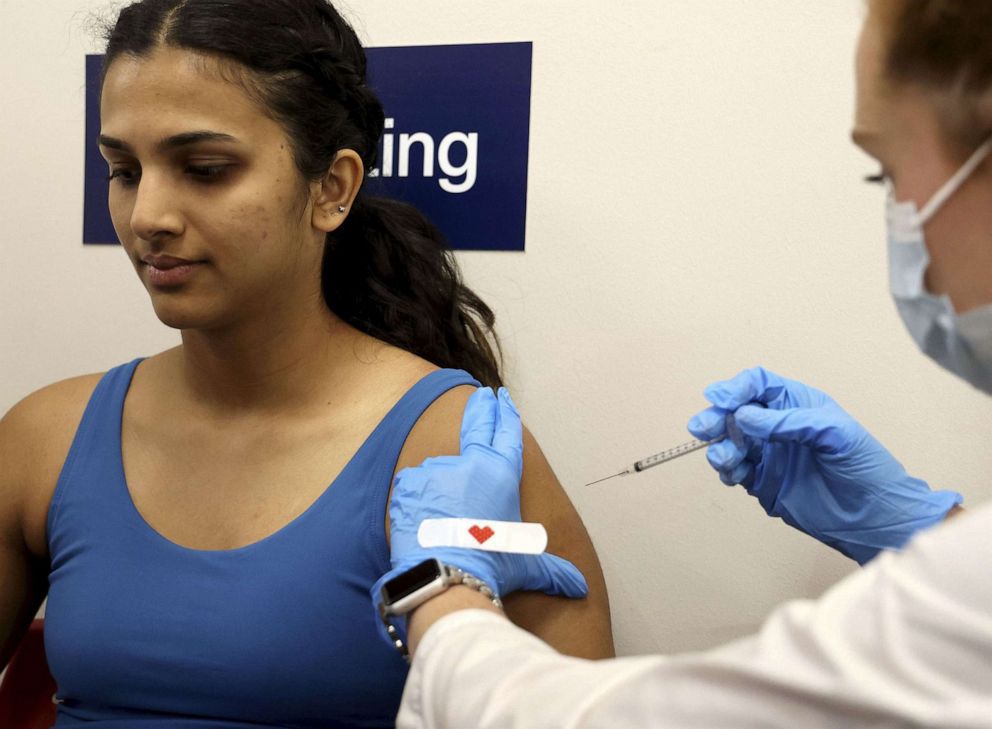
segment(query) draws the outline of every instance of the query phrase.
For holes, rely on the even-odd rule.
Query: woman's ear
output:
[[[344,222],[361,187],[364,177],[364,163],[355,150],[345,149],[337,153],[327,173],[323,178],[312,183],[311,192],[313,196],[312,223],[314,228],[325,233],[333,232]]]

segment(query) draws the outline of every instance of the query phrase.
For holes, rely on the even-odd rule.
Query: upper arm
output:
[[[46,533],[47,512],[60,470],[86,403],[99,375],[67,380],[37,391],[13,407],[0,422],[0,667],[5,666],[47,594],[48,561]]]
[[[505,604],[507,614],[515,623],[540,637],[561,652],[584,658],[605,658],[614,656],[608,596],[600,564],[590,538],[581,519],[551,468],[536,440],[525,427],[524,432],[524,469],[521,484],[521,515],[525,521],[543,523],[548,533],[547,551],[567,559],[576,565],[586,578],[589,589],[589,596],[582,601],[530,592],[520,592],[507,597]]]
[[[5,666],[16,648],[24,631],[38,609],[45,594],[44,583],[45,572],[38,557],[32,554],[24,537],[24,514],[31,477],[28,456],[31,448],[30,429],[23,406],[16,407],[0,421],[0,587],[0,666]]]
[[[548,551],[574,563],[586,578],[589,588],[589,597],[579,600],[551,596],[535,592],[519,592],[506,597],[504,604],[507,615],[515,623],[533,633],[563,653],[588,658],[610,657],[614,654],[607,592],[598,558],[585,527],[532,435],[524,428],[524,468],[521,483],[521,516],[526,521],[543,523],[548,533]],[[401,453],[396,470],[418,466],[428,457],[460,453],[460,427],[465,404],[476,388],[466,386],[456,388],[441,396],[424,414],[411,432]]]

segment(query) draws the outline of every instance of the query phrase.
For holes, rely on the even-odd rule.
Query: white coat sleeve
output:
[[[565,657],[500,616],[482,611],[462,611],[445,617],[429,629],[420,644],[407,683],[397,725],[401,729],[506,729],[651,727],[688,729],[740,727],[873,728],[914,726],[952,728],[992,727],[992,504],[922,534],[901,554],[884,554],[815,601],[790,602],[773,613],[758,634],[711,652],[674,657],[648,656],[595,662]]]

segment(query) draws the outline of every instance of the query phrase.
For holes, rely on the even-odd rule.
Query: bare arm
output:
[[[0,668],[5,667],[15,651],[22,637],[41,604],[47,591],[46,564],[32,556],[10,531],[11,524],[16,520],[10,516],[12,511],[6,504],[0,508],[4,534],[0,543],[0,582],[3,586],[0,602]]]
[[[30,479],[29,462],[26,457],[31,445],[28,439],[30,428],[24,406],[14,408],[0,423],[0,586],[0,666],[6,666],[44,598],[47,591],[47,573],[45,561],[30,552],[24,533],[25,497]]]
[[[546,527],[549,539],[547,550],[572,562],[585,575],[589,588],[589,596],[581,601],[534,592],[519,592],[508,596],[504,602],[507,616],[516,624],[539,637],[560,652],[577,657],[596,659],[614,656],[608,596],[600,564],[590,538],[579,516],[551,468],[537,442],[528,430],[524,429],[524,470],[521,485],[521,515],[524,521],[540,522]]]
[[[27,628],[47,594],[49,565],[46,528],[48,510],[58,477],[87,402],[101,375],[79,377],[53,384],[32,394],[13,407],[0,422],[0,666],[6,666]]]
[[[589,596],[581,600],[547,596],[541,593],[518,593],[508,596],[504,602],[507,616],[515,623],[536,635],[562,653],[585,658],[601,658],[614,656],[608,597],[599,561],[584,525],[551,469],[534,438],[524,430],[524,470],[521,485],[521,514],[524,520],[543,523],[549,536],[548,551],[571,561],[581,570],[589,585]],[[408,438],[397,465],[397,471],[418,465],[431,456],[456,455],[460,452],[459,431],[465,404],[476,388],[460,386],[439,398],[420,419]]]

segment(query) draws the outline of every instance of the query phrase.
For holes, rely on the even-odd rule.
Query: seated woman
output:
[[[366,84],[364,51],[350,26],[323,0],[143,0],[124,9],[109,34],[101,103],[100,148],[111,170],[110,209],[118,236],[162,323],[181,331],[182,345],[154,356],[46,387],[18,403],[0,424],[0,664],[4,664],[47,593],[46,650],[58,685],[59,723],[92,722],[94,727],[392,726],[408,666],[380,639],[368,589],[390,567],[386,515],[394,473],[429,456],[457,453],[462,410],[478,381],[495,387],[502,381],[489,308],[461,283],[455,264],[433,227],[409,206],[363,195],[385,119],[381,105]],[[585,529],[532,438],[526,438],[523,516],[548,526],[551,550],[574,562],[590,581],[590,597],[579,602],[533,594],[511,596],[505,604],[509,617],[565,652],[594,658],[612,654],[607,597],[598,563]]]

